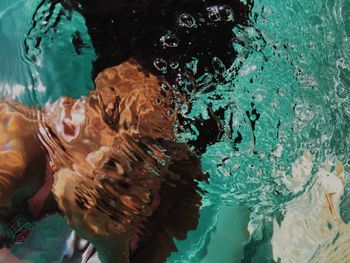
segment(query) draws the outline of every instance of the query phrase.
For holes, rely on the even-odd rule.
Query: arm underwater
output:
[[[10,246],[21,239],[31,228],[23,227],[27,221],[34,222],[51,213],[60,212],[80,237],[88,240],[94,245],[102,262],[164,262],[171,252],[177,250],[172,238],[184,239],[188,231],[197,228],[201,198],[196,181],[206,181],[208,176],[201,172],[200,162],[188,149],[187,145],[175,141],[174,126],[177,122],[177,114],[174,104],[177,99],[181,99],[181,95],[170,89],[166,93],[161,87],[162,80],[147,72],[132,59],[119,65],[102,71],[96,78],[96,90],[92,91],[89,96],[76,99],[65,97],[39,110],[30,109],[9,99],[2,99],[0,103],[0,219],[4,229],[1,238],[4,246]]]

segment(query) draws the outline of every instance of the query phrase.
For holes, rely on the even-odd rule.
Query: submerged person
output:
[[[186,100],[192,91],[205,92],[206,81],[193,83],[207,74],[220,75],[223,69],[230,68],[238,53],[232,48],[232,43],[239,40],[232,29],[235,25],[245,26],[249,24],[248,16],[253,1],[225,0],[219,2],[214,0],[168,1],[96,1],[44,0],[37,6],[25,44],[26,57],[35,62],[37,53],[32,51],[40,47],[40,40],[65,17],[70,20],[74,9],[84,17],[93,48],[98,56],[94,64],[94,74],[111,65],[122,64],[117,67],[109,68],[96,78],[96,89],[89,97],[76,100],[68,98],[63,98],[36,113],[20,105],[4,101],[6,116],[18,111],[24,128],[14,129],[14,134],[29,130],[27,135],[18,140],[18,152],[26,152],[19,160],[23,167],[13,181],[7,183],[9,196],[7,203],[16,208],[17,218],[26,217],[41,218],[44,214],[60,210],[80,236],[88,239],[95,245],[101,258],[108,262],[120,261],[163,262],[175,247],[173,238],[184,239],[188,230],[196,228],[201,200],[196,181],[206,180],[206,175],[202,175],[199,160],[187,150],[187,145],[175,142],[173,126],[184,127],[191,125],[199,134],[196,140],[188,142],[198,154],[205,152],[206,146],[219,140],[223,133],[219,121],[220,113],[214,113],[208,104],[209,119],[203,120],[178,118],[174,105],[177,99]],[[84,43],[81,32],[76,31],[72,36],[72,43],[77,56],[81,56],[89,45]],[[187,81],[191,82],[190,89],[177,93],[170,88],[177,85],[181,90]],[[171,84],[166,87],[170,92],[159,89],[162,78],[155,75],[161,75]],[[28,231],[15,231],[19,237],[25,236]],[[28,175],[35,171],[36,181]],[[31,150],[37,146],[38,154]],[[51,15],[53,11],[61,10],[55,15]],[[8,238],[10,243],[17,238]],[[208,88],[215,88],[215,83]],[[23,203],[27,205],[19,209]],[[5,215],[10,213],[5,209]],[[138,62],[131,62],[131,58]]]
[[[185,239],[187,231],[197,228],[201,198],[196,181],[207,180],[207,176],[202,173],[199,160],[188,150],[187,145],[179,143],[175,140],[174,127],[177,121],[175,102],[181,96],[171,89],[166,94],[162,89],[160,83],[167,84],[163,80],[147,72],[132,59],[118,66],[106,69],[96,77],[96,90],[91,92],[88,97],[77,99],[65,97],[36,111],[11,100],[3,99],[0,104],[0,147],[0,219],[4,226],[1,237],[4,246],[8,247],[26,238],[30,231],[30,222],[41,219],[45,215],[59,211],[66,217],[68,223],[80,237],[87,239],[95,247],[102,262],[164,262],[171,252],[177,250],[172,238]]]
[[[93,75],[96,76],[100,71],[113,65],[120,64],[130,59],[134,59],[145,69],[155,75],[164,77],[171,85],[177,86],[184,96],[192,97],[199,93],[210,93],[220,84],[225,84],[229,76],[233,77],[249,52],[242,52],[243,48],[249,46],[243,29],[247,26],[252,26],[250,17],[253,6],[253,0],[242,1],[238,0],[171,0],[163,1],[141,0],[134,1],[118,0],[48,0],[40,2],[34,12],[32,26],[29,30],[24,42],[26,58],[36,64],[40,60],[37,56],[41,51],[45,39],[50,35],[50,41],[54,41],[58,26],[64,21],[69,21],[79,13],[83,18],[85,28],[81,31],[73,25],[74,31],[66,31],[67,35],[71,35],[72,50],[76,56],[83,56],[93,49],[97,56],[93,63]],[[198,136],[188,136],[188,144],[200,154],[206,151],[206,147],[220,141],[224,133],[219,121],[223,118],[223,109],[208,106],[208,118],[189,117],[184,114],[180,119],[180,132],[198,134]],[[215,94],[216,99],[220,99],[220,94]],[[191,110],[191,103],[187,109]],[[241,47],[236,50],[234,46]]]

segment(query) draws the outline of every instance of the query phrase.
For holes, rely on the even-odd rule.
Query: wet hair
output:
[[[65,11],[61,10],[50,27],[54,28],[59,22],[62,15],[69,19],[73,11],[79,12],[85,19],[86,24],[97,58],[93,63],[93,77],[106,68],[120,64],[130,59],[134,59],[147,71],[155,75],[164,77],[166,81],[181,92],[188,101],[194,92],[211,92],[217,84],[226,82],[221,73],[230,68],[238,55],[233,47],[234,42],[244,45],[233,31],[233,27],[244,27],[250,25],[250,15],[253,5],[253,0],[165,0],[161,1],[149,0],[42,0],[37,9],[49,2],[49,14],[53,13],[57,4],[63,5]],[[191,126],[196,128],[199,134],[196,139],[187,141],[198,154],[203,153],[208,145],[215,143],[222,137],[223,133],[220,117],[223,112],[214,112],[208,104],[209,119],[189,119],[182,115],[178,116],[181,125],[177,128],[185,132],[191,131]],[[81,34],[77,31],[71,38],[77,56],[81,54],[83,48],[88,46],[82,39]],[[206,75],[214,76],[214,80],[210,81],[210,85],[197,85],[196,80],[201,79],[207,81]],[[28,39],[35,39],[34,46],[40,45],[41,36],[32,36]],[[33,28],[40,25],[33,20]],[[29,44],[25,41],[26,50],[30,49]],[[187,103],[190,110],[192,104]]]
[[[76,9],[84,16],[93,45],[98,56],[94,64],[94,75],[107,67],[121,63],[132,57],[147,70],[156,75],[162,75],[172,84],[180,84],[184,81],[190,82],[206,73],[215,73],[231,66],[237,55],[231,44],[237,40],[233,31],[234,26],[246,26],[250,24],[249,15],[253,6],[253,0],[242,1],[238,0],[136,0],[132,1],[120,0],[85,0],[77,3],[76,1],[66,2],[66,8]],[[194,120],[188,121],[184,116],[179,116],[184,130],[189,123],[196,127],[199,132],[199,137],[189,142],[199,154],[205,151],[207,146],[219,140],[222,135],[219,118],[220,112],[212,112],[209,108],[210,116],[207,120]],[[184,94],[195,92],[194,87],[190,84]],[[188,66],[191,62],[195,64],[190,70]]]
[[[156,71],[155,59],[163,59],[168,65],[172,62],[178,62],[180,70],[195,57],[199,61],[198,65],[197,74],[213,70],[212,59],[217,56],[226,66],[231,65],[235,58],[235,52],[231,46],[234,35],[232,31],[234,25],[247,25],[249,21],[248,16],[252,6],[252,1],[248,0],[245,5],[239,0],[165,0],[161,1],[151,0],[93,0],[71,1],[65,0],[64,3],[67,9],[73,9],[79,12],[84,16],[93,45],[98,57],[94,64],[94,71],[95,75],[105,68],[121,63],[130,58],[134,58],[144,67],[151,71]],[[166,75],[171,78],[171,73]]]

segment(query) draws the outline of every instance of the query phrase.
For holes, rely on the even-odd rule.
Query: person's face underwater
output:
[[[176,113],[169,114],[175,93],[164,94],[160,92],[159,79],[145,72],[135,62],[128,62],[121,65],[107,69],[96,78],[96,90],[91,92],[89,96],[77,100],[64,97],[52,104],[48,104],[40,110],[40,128],[36,118],[29,119],[28,109],[18,104],[5,102],[0,110],[0,122],[2,131],[5,135],[1,145],[0,160],[0,207],[4,207],[3,231],[3,246],[9,246],[24,239],[29,234],[32,220],[40,220],[42,212],[44,198],[35,199],[43,189],[47,189],[54,201],[51,212],[61,212],[65,217],[69,226],[76,231],[77,235],[88,240],[95,246],[99,254],[129,261],[129,256],[140,261],[154,262],[153,258],[165,258],[176,248],[173,239],[185,239],[187,231],[197,228],[201,198],[196,181],[207,180],[207,176],[202,173],[199,160],[189,152],[186,144],[178,143],[174,137],[173,124],[176,120]],[[12,162],[7,162],[1,157],[6,155]],[[51,177],[51,184],[45,184]]]

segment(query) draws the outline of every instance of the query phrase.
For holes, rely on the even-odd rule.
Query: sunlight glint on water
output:
[[[210,94],[196,94],[192,96],[193,110],[187,115],[205,117],[206,105],[212,101],[214,109],[225,108],[225,127],[241,134],[242,140],[237,149],[233,149],[233,141],[227,137],[209,147],[202,157],[202,167],[211,174],[210,184],[202,186],[208,191],[201,209],[200,223],[196,231],[189,232],[187,240],[178,242],[179,252],[172,254],[168,262],[206,262],[212,255],[210,251],[221,239],[215,237],[231,231],[225,241],[243,249],[232,257],[226,257],[227,262],[238,261],[243,254],[248,262],[256,262],[261,256],[284,262],[305,261],[318,262],[346,262],[349,227],[346,223],[350,221],[349,204],[349,187],[340,183],[339,178],[349,181],[350,124],[350,6],[346,0],[321,1],[293,0],[280,1],[263,0],[255,2],[252,18],[253,27],[232,29],[246,45],[233,44],[239,55],[233,67],[242,64],[236,76],[225,75],[228,83],[220,86]],[[2,34],[0,56],[4,65],[1,69],[0,82],[1,95],[13,96],[28,104],[44,103],[63,95],[78,96],[86,94],[93,85],[90,77],[91,63],[95,56],[91,48],[87,47],[83,56],[75,55],[71,43],[66,41],[77,30],[81,32],[85,42],[91,46],[82,17],[75,12],[71,21],[62,19],[56,32],[52,31],[42,42],[35,64],[24,53],[24,36],[30,28],[31,15],[39,1],[4,1],[0,3],[0,30]],[[324,195],[327,191],[335,192],[334,203],[337,209],[337,219],[332,218]],[[249,218],[250,241],[243,252],[244,240],[248,239],[246,230]],[[218,222],[227,222],[234,215],[235,219],[225,228],[217,226]],[[222,100],[212,100],[213,94],[221,94]],[[33,31],[33,40],[40,33]],[[343,166],[342,171],[337,170],[339,163]],[[255,122],[254,133],[251,121]],[[73,55],[74,61],[67,63]],[[252,212],[248,216],[247,207]],[[306,215],[311,208],[316,208]],[[304,224],[313,226],[308,228]]]

